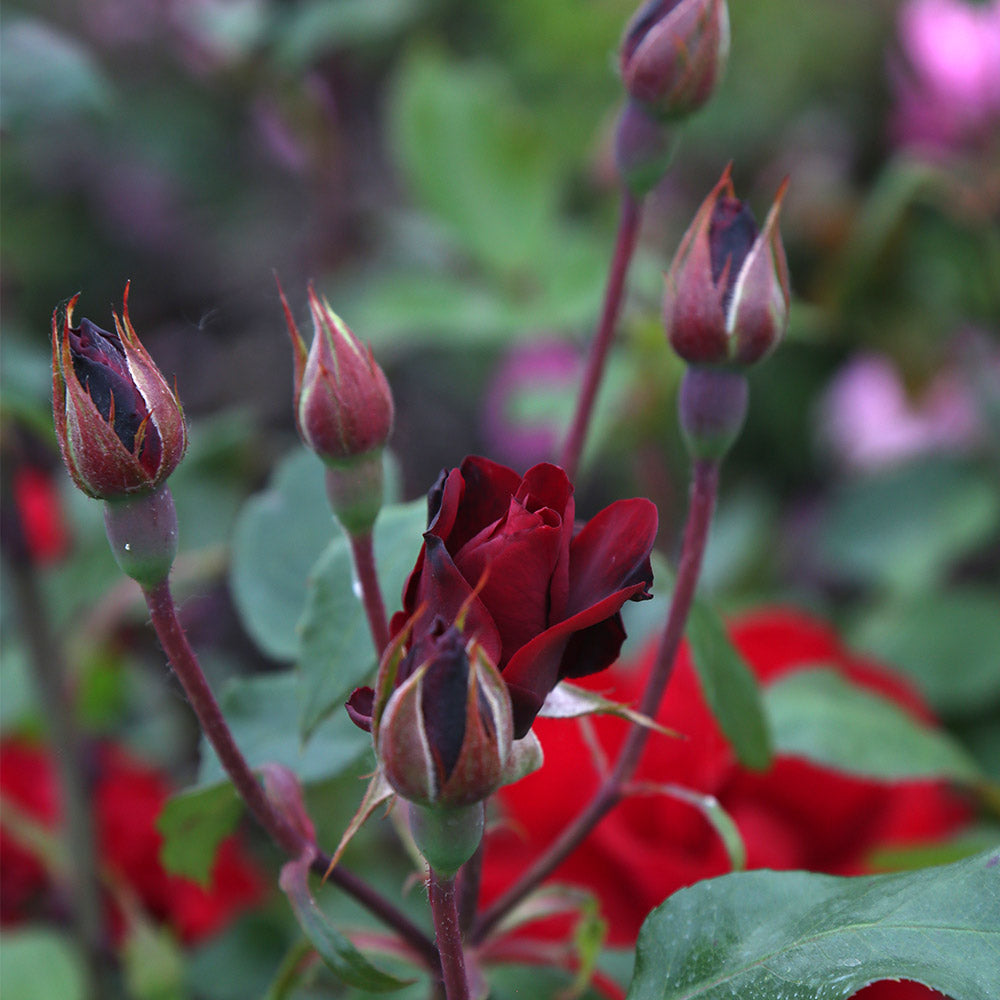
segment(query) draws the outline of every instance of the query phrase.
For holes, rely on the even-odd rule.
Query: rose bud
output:
[[[84,318],[79,327],[72,327],[72,314],[79,296],[74,296],[66,307],[60,328],[57,309],[52,316],[53,405],[55,426],[64,461],[77,487],[92,497],[106,500],[149,493],[164,483],[183,457],[187,444],[186,426],[179,400],[139,340],[128,316],[128,284],[124,293],[122,320],[114,313],[115,333],[108,333]]]
[[[573,489],[563,469],[545,462],[533,467],[522,477],[510,469],[481,457],[468,457],[460,467],[444,472],[428,497],[429,525],[421,553],[404,589],[403,608],[390,622],[391,635],[398,637],[412,625],[411,649],[426,640],[424,619],[436,614],[448,622],[465,613],[464,631],[479,641],[488,660],[498,668],[512,699],[515,740],[524,737],[550,691],[563,679],[583,677],[605,669],[616,659],[625,636],[620,611],[626,601],[648,599],[652,578],[649,556],[657,530],[657,508],[647,499],[618,500],[578,529],[575,520]],[[413,624],[414,612],[423,605],[431,612]]]
[[[294,351],[295,378],[294,403],[298,430],[306,445],[327,463],[348,463],[384,446],[392,429],[394,414],[392,394],[383,372],[374,359],[371,349],[363,345],[325,300],[321,301],[311,285],[307,294],[314,327],[314,335],[308,352],[282,294],[282,299]]]
[[[673,129],[650,114],[644,106],[633,100],[629,100],[620,112],[615,135],[615,162],[620,177],[633,196],[641,199],[660,183],[669,168],[677,144]]]
[[[725,0],[649,0],[637,12],[627,26],[621,46],[620,61],[622,79],[629,96],[644,105],[658,118],[675,118],[685,116],[700,108],[712,95],[724,71],[729,52],[729,18]]]
[[[690,364],[748,365],[762,358],[778,344],[787,327],[790,294],[786,260],[778,228],[778,217],[787,182],[781,186],[760,233],[747,205],[735,198],[729,167],[706,199],[683,238],[667,275],[663,311],[666,334],[675,351]]]
[[[308,295],[315,333],[308,351],[278,285],[294,352],[294,403],[296,422],[302,441],[322,459],[328,467],[327,490],[332,508],[346,531],[354,537],[370,532],[382,503],[382,450],[392,430],[395,409],[389,385],[369,346],[365,347],[310,284]]]
[[[404,678],[391,694],[376,728],[376,753],[388,781],[403,798],[420,805],[450,807],[467,806],[485,799],[500,785],[512,745],[512,721],[510,699],[501,676],[475,639],[467,642],[458,629],[438,618],[429,634],[412,648],[400,665],[399,676]]]

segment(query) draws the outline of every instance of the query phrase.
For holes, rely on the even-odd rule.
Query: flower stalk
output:
[[[469,1000],[470,994],[465,965],[465,959],[460,927],[454,876],[444,876],[431,867],[429,871],[429,896],[434,925],[437,948],[440,955],[443,980],[447,1000]]]
[[[144,587],[143,591],[155,631],[205,733],[237,791],[257,820],[277,844],[291,857],[298,857],[309,847],[300,831],[274,808],[238,747],[177,616],[168,581],[164,579],[151,587]],[[329,876],[331,880],[394,930],[422,956],[433,971],[439,966],[437,950],[429,938],[396,907],[359,878],[337,866]],[[318,850],[311,866],[314,872],[325,874],[331,859]]]
[[[575,478],[607,359],[622,305],[626,277],[637,244],[642,212],[642,202],[627,190],[623,190],[620,215],[615,247],[610,266],[598,330],[592,342],[573,418],[563,451],[560,463],[571,481]]]

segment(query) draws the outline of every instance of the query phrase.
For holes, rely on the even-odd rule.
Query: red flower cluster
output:
[[[801,760],[780,756],[769,771],[759,775],[740,766],[705,704],[688,651],[684,649],[657,720],[689,736],[685,741],[652,738],[636,778],[640,781],[680,784],[716,796],[737,823],[747,846],[748,868],[807,869],[843,875],[863,873],[870,853],[878,847],[928,841],[948,835],[969,818],[967,809],[942,783],[929,781],[885,784],[850,776]],[[670,797],[643,797],[622,802],[556,872],[553,879],[586,887],[598,895],[613,944],[632,944],[647,913],[675,891],[702,879],[725,873],[729,867],[722,844],[698,811]],[[486,902],[496,898],[559,833],[593,795],[600,781],[581,730],[564,720],[539,720],[535,727],[546,754],[543,768],[498,794],[508,820],[488,840],[483,886]],[[870,662],[847,653],[828,628],[796,612],[778,610],[749,615],[732,625],[731,636],[763,684],[816,664],[833,665],[853,683],[890,699],[920,719],[931,719],[926,707],[904,683]],[[653,647],[635,665],[621,664],[588,683],[619,700],[637,703],[654,659]],[[613,760],[626,732],[618,719],[595,718],[592,724],[602,749]],[[910,984],[886,985],[878,1000],[909,1000],[934,994]]]
[[[120,882],[136,895],[149,916],[170,926],[186,944],[200,941],[222,929],[236,914],[258,902],[265,884],[235,837],[229,838],[220,846],[207,889],[188,879],[168,874],[158,859],[162,840],[155,824],[171,789],[165,777],[112,744],[98,747],[92,798],[100,864],[114,882]],[[0,794],[5,802],[33,822],[52,830],[59,820],[60,808],[56,777],[49,751],[22,740],[11,738],[0,741]],[[50,876],[42,862],[8,831],[0,827],[0,923],[7,924],[24,919],[51,886]],[[122,932],[122,917],[113,903],[109,908],[110,929],[116,938]]]

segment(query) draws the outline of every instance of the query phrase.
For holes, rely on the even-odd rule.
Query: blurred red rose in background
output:
[[[186,944],[196,943],[216,933],[241,912],[261,900],[265,883],[235,836],[226,839],[219,847],[207,888],[185,878],[166,873],[159,859],[162,838],[155,824],[172,789],[165,775],[136,759],[119,746],[105,744],[96,748],[92,797],[100,864],[112,882],[119,882],[137,897],[149,917],[170,926]],[[60,816],[59,790],[51,756],[46,748],[15,737],[0,741],[0,793],[8,822],[11,807],[26,819],[50,831],[56,828]],[[0,825],[0,923],[16,923],[36,911],[33,906],[53,885],[45,864],[11,831]],[[124,929],[123,916],[112,901],[113,893],[109,895],[109,929],[117,939]]]
[[[883,783],[849,776],[803,760],[779,757],[767,773],[755,773],[739,765],[704,701],[688,650],[684,647],[657,720],[689,737],[683,741],[652,737],[637,775],[637,781],[678,784],[716,796],[738,825],[746,844],[748,868],[803,869],[843,875],[866,873],[868,857],[876,848],[925,842],[948,836],[969,819],[968,806],[941,781]],[[722,843],[699,812],[684,803],[661,795],[634,797],[621,803],[556,871],[553,880],[590,888],[599,898],[612,945],[632,945],[647,913],[679,888],[730,870]],[[506,818],[488,839],[483,882],[483,900],[492,901],[550,844],[597,790],[599,778],[581,728],[567,720],[538,719],[535,728],[546,752],[543,768],[519,782],[502,789],[498,797]],[[924,722],[932,717],[918,696],[902,681],[874,663],[848,653],[828,627],[792,610],[767,610],[734,621],[730,635],[764,685],[796,670],[822,665],[835,668],[855,684],[891,700]],[[638,702],[656,651],[650,646],[636,663],[623,663],[583,683],[630,705]],[[602,750],[613,760],[627,729],[618,719],[595,717],[591,723]],[[934,996],[933,991],[908,983],[871,986],[865,1000],[906,1000]]]

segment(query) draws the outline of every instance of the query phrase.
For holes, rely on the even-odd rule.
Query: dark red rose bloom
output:
[[[574,519],[573,488],[561,467],[537,464],[522,477],[510,469],[481,457],[468,457],[459,468],[444,472],[429,495],[429,525],[421,552],[403,592],[403,610],[394,616],[390,628],[395,637],[420,605],[427,604],[412,641],[418,663],[424,633],[438,617],[449,623],[469,601],[465,633],[476,636],[490,659],[499,668],[512,698],[515,739],[527,733],[546,696],[560,680],[587,676],[605,669],[617,658],[625,633],[619,611],[627,600],[646,600],[653,579],[649,559],[657,528],[657,508],[647,499],[631,499],[614,502],[577,530]]]
[[[133,758],[122,748],[108,744],[97,749],[96,778],[92,796],[99,858],[103,869],[135,893],[148,915],[172,927],[185,943],[191,944],[211,936],[263,896],[264,882],[235,837],[228,838],[220,847],[207,888],[166,872],[159,859],[162,840],[155,823],[172,789],[164,775]],[[52,830],[57,826],[59,815],[58,790],[49,751],[16,739],[5,739],[0,746],[0,793],[31,819]],[[24,917],[31,898],[49,888],[49,877],[42,864],[24,847],[5,832],[0,833],[3,871],[1,905],[5,923]],[[115,937],[120,937],[124,926],[121,914],[109,900],[109,925]]]
[[[877,848],[931,841],[949,835],[970,819],[967,808],[942,782],[917,781],[888,784],[852,777],[803,760],[782,757],[763,775],[740,767],[705,703],[688,652],[684,648],[657,720],[689,736],[685,741],[652,738],[636,778],[641,781],[678,784],[716,796],[738,825],[746,844],[749,868],[804,869],[843,875],[864,873],[870,853]],[[553,875],[554,880],[583,886],[598,894],[613,944],[632,944],[647,913],[676,890],[730,869],[719,839],[696,810],[672,798],[645,796],[622,802]],[[554,839],[592,796],[600,783],[580,728],[562,720],[540,720],[535,727],[546,753],[543,768],[497,794],[509,822],[501,825],[488,841],[483,886],[485,901],[493,900]],[[795,611],[772,610],[747,616],[732,624],[731,636],[764,685],[794,671],[821,664],[834,666],[853,683],[889,699],[923,721],[932,716],[912,689],[881,667],[847,652],[827,627]],[[636,664],[622,663],[588,685],[627,703],[637,702],[656,653],[651,647]],[[924,1000],[936,994],[914,984],[878,984],[863,993],[865,1000]],[[614,759],[626,730],[619,720],[595,717],[590,722],[604,751]]]

